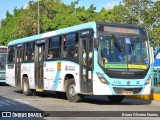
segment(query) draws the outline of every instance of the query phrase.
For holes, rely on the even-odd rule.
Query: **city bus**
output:
[[[123,100],[126,95],[145,95],[150,94],[151,88],[151,73],[152,73],[150,56],[149,41],[145,28],[138,26],[128,24],[101,22],[91,22],[77,25],[62,29],[15,40],[8,43],[8,54],[6,70],[6,81],[8,85],[21,87],[23,90],[23,94],[27,96],[33,94],[33,92],[51,91],[60,92],[64,92],[70,102],[79,102],[86,95],[103,95],[108,97],[111,102],[119,102]]]
[[[5,46],[0,46],[0,83],[5,83],[6,81],[5,82],[6,78],[6,74],[5,76],[6,72],[6,59],[7,55],[6,57],[7,53],[7,47]]]

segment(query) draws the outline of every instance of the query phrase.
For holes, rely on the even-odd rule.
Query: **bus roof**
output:
[[[94,32],[96,32],[96,22],[89,22],[87,23],[82,24],[78,25],[77,25],[70,27],[65,28],[53,31],[40,34],[35,35],[28,37],[17,39],[9,42],[8,45],[9,46],[10,46],[23,43],[33,41],[35,41],[39,39],[43,39],[49,37],[55,36],[63,34],[65,34],[80,30],[85,29],[93,28]],[[113,22],[97,22],[98,25],[112,25],[110,26],[115,25],[120,27],[124,27],[125,25],[125,27],[136,28],[143,28],[145,27],[137,26],[132,24],[128,24]],[[93,37],[96,37],[96,34],[94,34],[95,36]]]
[[[70,27],[65,28],[58,30],[53,31],[40,34],[28,37],[17,39],[12,41],[8,43],[8,46],[15,45],[15,44],[19,44],[27,42],[34,41],[36,40],[45,38],[58,35],[63,34],[64,34],[80,30],[89,28],[93,28],[95,32],[96,30],[96,23],[94,22],[90,22],[88,23],[82,24]]]

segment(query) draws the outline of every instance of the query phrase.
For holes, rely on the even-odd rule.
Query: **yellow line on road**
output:
[[[131,96],[127,96],[127,98],[133,98],[138,99],[151,100],[160,100],[160,94],[152,94],[148,95],[139,95]]]

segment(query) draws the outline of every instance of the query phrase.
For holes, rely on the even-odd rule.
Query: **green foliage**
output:
[[[152,40],[151,45],[154,46],[158,46],[160,45],[159,41],[160,29],[160,1],[144,0],[123,0],[122,4],[116,5],[113,9],[107,10],[103,7],[100,12],[96,12],[96,8],[93,4],[88,8],[87,9],[83,6],[77,7],[79,0],[77,0],[73,2],[69,5],[64,4],[61,0],[39,0],[40,16],[39,15],[40,25],[40,33],[42,33],[67,27],[92,21],[101,22],[118,22],[125,23],[134,24],[146,27],[147,30],[149,35]],[[28,7],[25,9],[21,8],[21,9],[14,8],[14,15],[10,14],[7,10],[6,15],[6,19],[1,20],[0,37],[0,44],[3,45],[7,45],[8,42],[14,39],[25,37],[37,34],[38,32],[38,11],[37,13],[38,7],[38,2],[36,2],[32,1],[28,3]]]
[[[0,45],[7,45],[10,40],[15,39],[16,39],[16,35],[15,37],[16,33],[15,30],[17,26],[17,19],[20,17],[17,15],[11,15],[7,10],[6,16],[7,16],[5,20],[2,20],[1,24],[0,33]],[[16,8],[15,9],[16,11]]]
[[[123,0],[123,2],[125,5],[128,11],[128,14],[126,14],[127,18],[126,22],[131,24],[135,24],[146,27],[147,30],[149,34],[150,39],[152,40],[151,45],[154,46],[160,46],[159,42],[160,36],[159,38],[160,32],[160,1],[153,2],[152,0]]]
[[[15,31],[17,39],[18,38],[29,36],[37,34],[38,25],[37,24],[37,4],[34,4],[34,2],[30,2],[27,8],[22,10],[21,11],[19,15],[19,19],[17,21],[17,25]]]
[[[103,7],[102,10],[97,14],[96,21],[101,22],[101,21],[108,22],[120,22],[125,23],[125,17],[123,16],[125,16],[127,11],[125,7],[126,6],[118,5],[119,6],[114,6],[114,8],[110,10],[105,10]]]

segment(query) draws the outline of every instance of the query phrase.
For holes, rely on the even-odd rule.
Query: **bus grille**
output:
[[[146,74],[146,73],[139,74],[137,73],[133,75],[125,75],[127,74],[123,75],[125,74],[120,74],[117,72],[118,73],[115,72],[113,73],[107,73],[107,75],[111,78],[125,79],[141,79],[145,78]]]
[[[121,94],[125,91],[132,91],[134,93],[132,94],[137,94],[141,92],[142,88],[119,88],[115,87],[113,88],[115,92],[115,93],[120,94]]]

